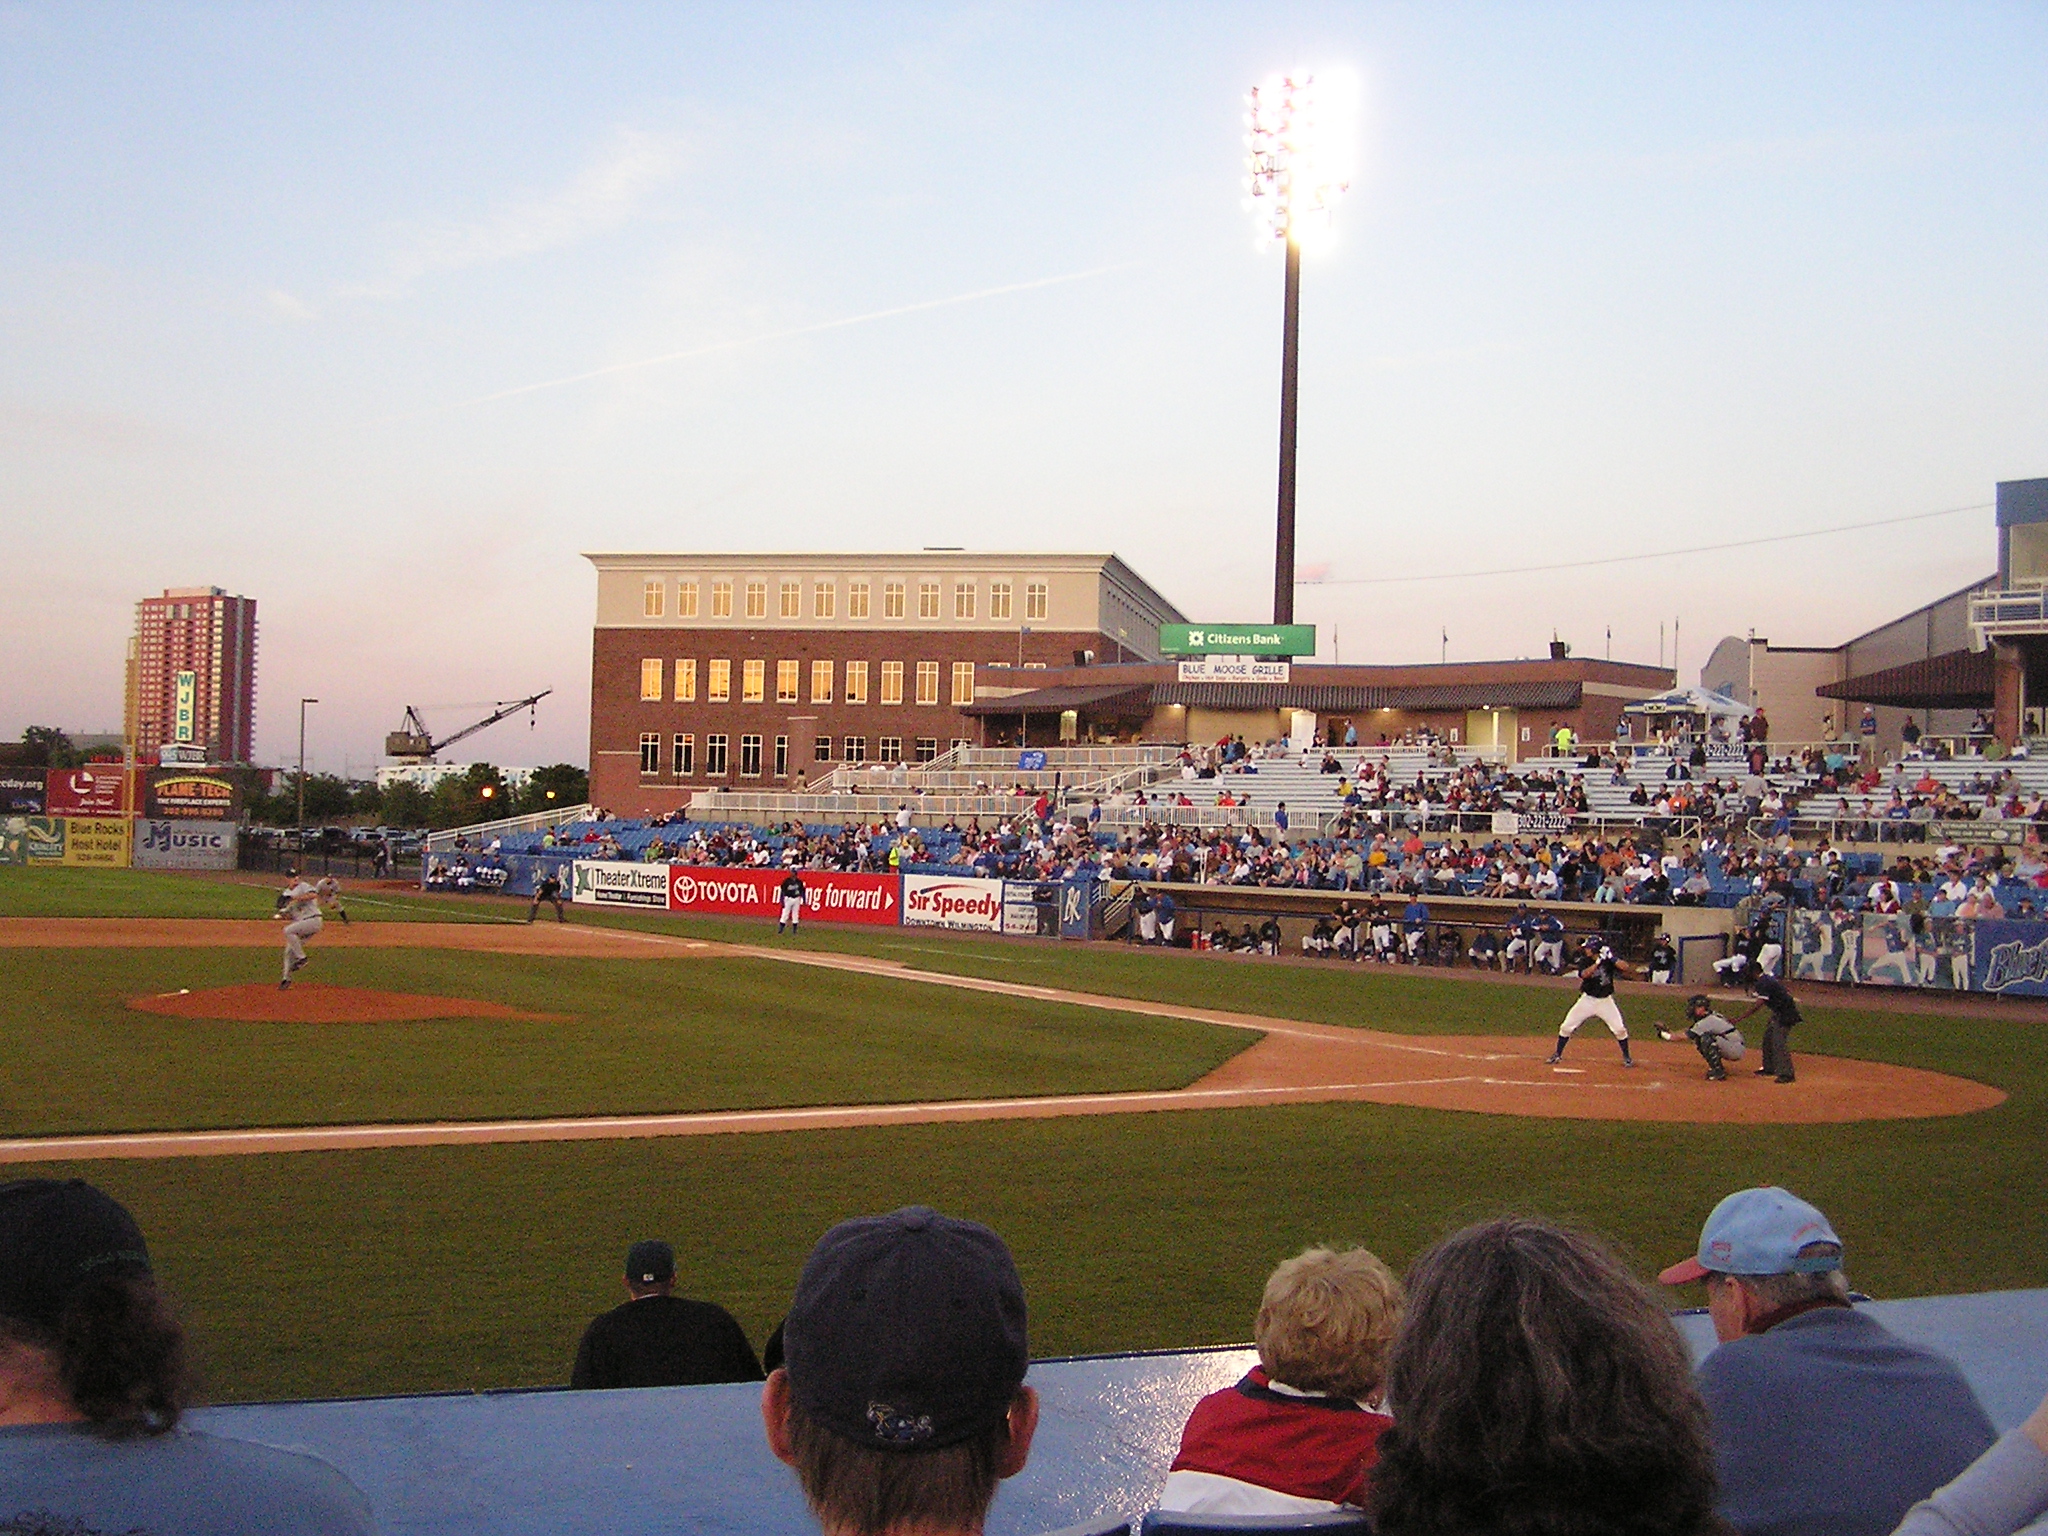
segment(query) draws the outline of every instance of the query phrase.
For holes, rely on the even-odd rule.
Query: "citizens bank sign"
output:
[[[1313,625],[1257,625],[1235,624],[1194,625],[1161,625],[1160,648],[1162,655],[1179,657],[1215,655],[1278,658],[1314,657],[1317,636]]]
[[[668,909],[670,903],[669,868],[666,864],[637,864],[603,861],[575,861],[574,866],[572,898],[575,903]]]

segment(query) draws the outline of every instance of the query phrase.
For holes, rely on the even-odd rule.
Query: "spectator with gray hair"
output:
[[[1819,1210],[1780,1187],[1741,1190],[1719,1202],[1703,1226],[1696,1256],[1667,1268],[1658,1278],[1669,1286],[1704,1280],[1718,1346],[1699,1367],[1698,1382],[1711,1417],[1722,1517],[1746,1536],[1788,1536],[1818,1531],[1833,1536],[1887,1536],[1913,1505],[1953,1479],[1994,1443],[1994,1427],[1959,1369],[1948,1358],[1900,1339],[1852,1304],[1840,1238]]]
[[[1260,1363],[1235,1385],[1201,1399],[1189,1417],[1158,1504],[1161,1509],[1219,1515],[1285,1515],[1363,1506],[1379,1438],[1392,1422],[1383,1404],[1386,1357],[1402,1310],[1402,1286],[1383,1262],[1363,1247],[1339,1251],[1318,1245],[1280,1264],[1268,1279],[1254,1328]]]

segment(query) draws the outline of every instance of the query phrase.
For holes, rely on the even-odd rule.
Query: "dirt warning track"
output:
[[[1583,1032],[1558,1067],[1543,1061],[1554,1037],[1422,1037],[913,969],[890,960],[576,925],[363,923],[330,926],[315,943],[332,948],[413,948],[652,959],[743,957],[974,992],[1199,1022],[1259,1033],[1260,1041],[1193,1085],[1175,1090],[881,1105],[810,1106],[712,1113],[70,1136],[0,1141],[0,1163],[82,1158],[200,1156],[373,1147],[732,1134],[917,1123],[1193,1110],[1350,1101],[1527,1117],[1727,1124],[1812,1124],[1939,1117],[1987,1110],[2003,1102],[2003,1092],[1968,1079],[1876,1062],[1800,1054],[1798,1083],[1785,1086],[1750,1073],[1754,1052],[1722,1083],[1708,1083],[1698,1055],[1688,1045],[1658,1041],[1647,1029],[1634,1043],[1638,1066],[1626,1069],[1605,1033]],[[274,947],[278,930],[265,922],[65,919],[0,921],[0,947]],[[421,999],[465,1017],[503,1016],[512,1011],[463,999]]]

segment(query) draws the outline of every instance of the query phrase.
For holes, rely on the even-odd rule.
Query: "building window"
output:
[[[975,617],[976,603],[976,586],[970,583],[956,583],[954,591],[955,599],[955,618],[971,620]]]
[[[916,670],[916,702],[920,705],[935,705],[939,703],[940,685],[940,667],[937,661],[919,661]]]
[[[723,580],[712,583],[711,602],[711,618],[731,618],[733,611],[733,583],[729,580]]]
[[[990,586],[989,617],[993,620],[1009,620],[1013,617],[1012,610],[1012,584],[1007,581],[992,581]]]
[[[796,660],[779,660],[777,668],[777,703],[799,703],[800,672],[801,663]]]
[[[639,763],[642,776],[658,775],[660,769],[661,749],[662,741],[659,733],[641,733],[640,738]]]
[[[814,617],[824,619],[834,618],[836,603],[836,584],[828,581],[815,582],[813,599]]]
[[[694,735],[686,733],[677,733],[673,739],[673,774],[678,777],[685,777],[694,774]]]
[[[881,665],[880,702],[883,706],[903,704],[904,663],[898,661],[883,661]]]
[[[975,692],[975,664],[971,662],[954,662],[951,671],[951,702],[956,705],[974,702]]]
[[[940,583],[934,580],[919,582],[919,615],[921,619],[937,619],[940,615]]]
[[[659,701],[663,698],[664,664],[660,658],[646,658],[641,661],[640,695],[641,701]]]
[[[750,618],[760,618],[767,616],[767,584],[763,581],[749,581],[746,585],[746,600],[745,615]]]
[[[713,659],[708,662],[707,701],[714,703],[727,703],[730,698],[731,664],[728,659]]]
[[[869,662],[863,661],[849,661],[846,666],[845,702],[850,705],[864,705],[868,699]]]
[[[870,583],[863,581],[854,581],[849,584],[848,615],[850,619],[859,619],[864,620],[870,618]]]
[[[727,747],[728,739],[725,734],[710,734],[706,736],[704,772],[710,777],[724,777],[727,772]]]
[[[694,702],[696,698],[697,664],[695,658],[679,658],[675,663],[675,702]]]
[[[893,736],[878,737],[877,761],[886,764],[900,763],[902,759],[902,738]]]
[[[800,583],[796,581],[787,580],[780,582],[779,593],[779,616],[783,618],[796,618],[800,616]]]
[[[884,584],[884,618],[901,619],[905,617],[906,585],[901,581],[891,581]]]
[[[699,617],[699,583],[693,580],[679,582],[677,612],[679,617],[693,619]]]
[[[1026,587],[1026,609],[1025,618],[1043,620],[1048,617],[1048,585],[1044,582],[1029,582]]]
[[[765,659],[748,659],[743,662],[742,687],[742,703],[757,704],[765,701]]]
[[[810,703],[832,703],[834,664],[831,660],[814,660],[811,667],[811,682]]]
[[[789,736],[779,735],[775,738],[774,751],[774,776],[781,778],[787,777],[789,770]]]
[[[814,739],[814,762],[824,763],[834,761],[834,742],[832,736],[819,736]]]
[[[861,736],[846,736],[845,741],[845,752],[844,761],[851,765],[859,765],[866,761],[866,738]]]
[[[974,743],[968,738],[953,738],[950,743],[950,749],[956,751],[960,749],[972,747]]]
[[[664,607],[664,582],[657,579],[649,579],[644,582],[643,591],[643,616],[648,617],[662,617]]]
[[[918,737],[915,744],[915,760],[922,765],[935,760],[938,754],[937,738]]]

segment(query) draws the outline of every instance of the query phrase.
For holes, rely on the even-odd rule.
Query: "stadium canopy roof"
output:
[[[1582,684],[1573,680],[1466,684],[1429,684],[1366,686],[1276,683],[1159,683],[1151,688],[1151,702],[1227,710],[1296,709],[1328,714],[1379,709],[1418,710],[1571,709],[1581,704]]]
[[[1993,702],[1993,653],[1961,649],[1817,687],[1818,696],[1852,702],[1912,709],[1969,709],[1990,707]]]
[[[979,716],[1016,716],[1030,714],[1056,714],[1084,708],[1097,709],[1104,713],[1142,715],[1149,713],[1152,701],[1150,684],[1121,684],[1090,686],[1057,686],[1025,691],[1000,698],[980,698],[957,707],[962,713]],[[1115,709],[1102,709],[1113,702],[1119,707]]]
[[[1624,713],[1649,716],[1660,715],[1699,715],[1714,718],[1737,718],[1746,716],[1751,712],[1747,706],[1725,694],[1701,688],[1682,688],[1623,705]]]

